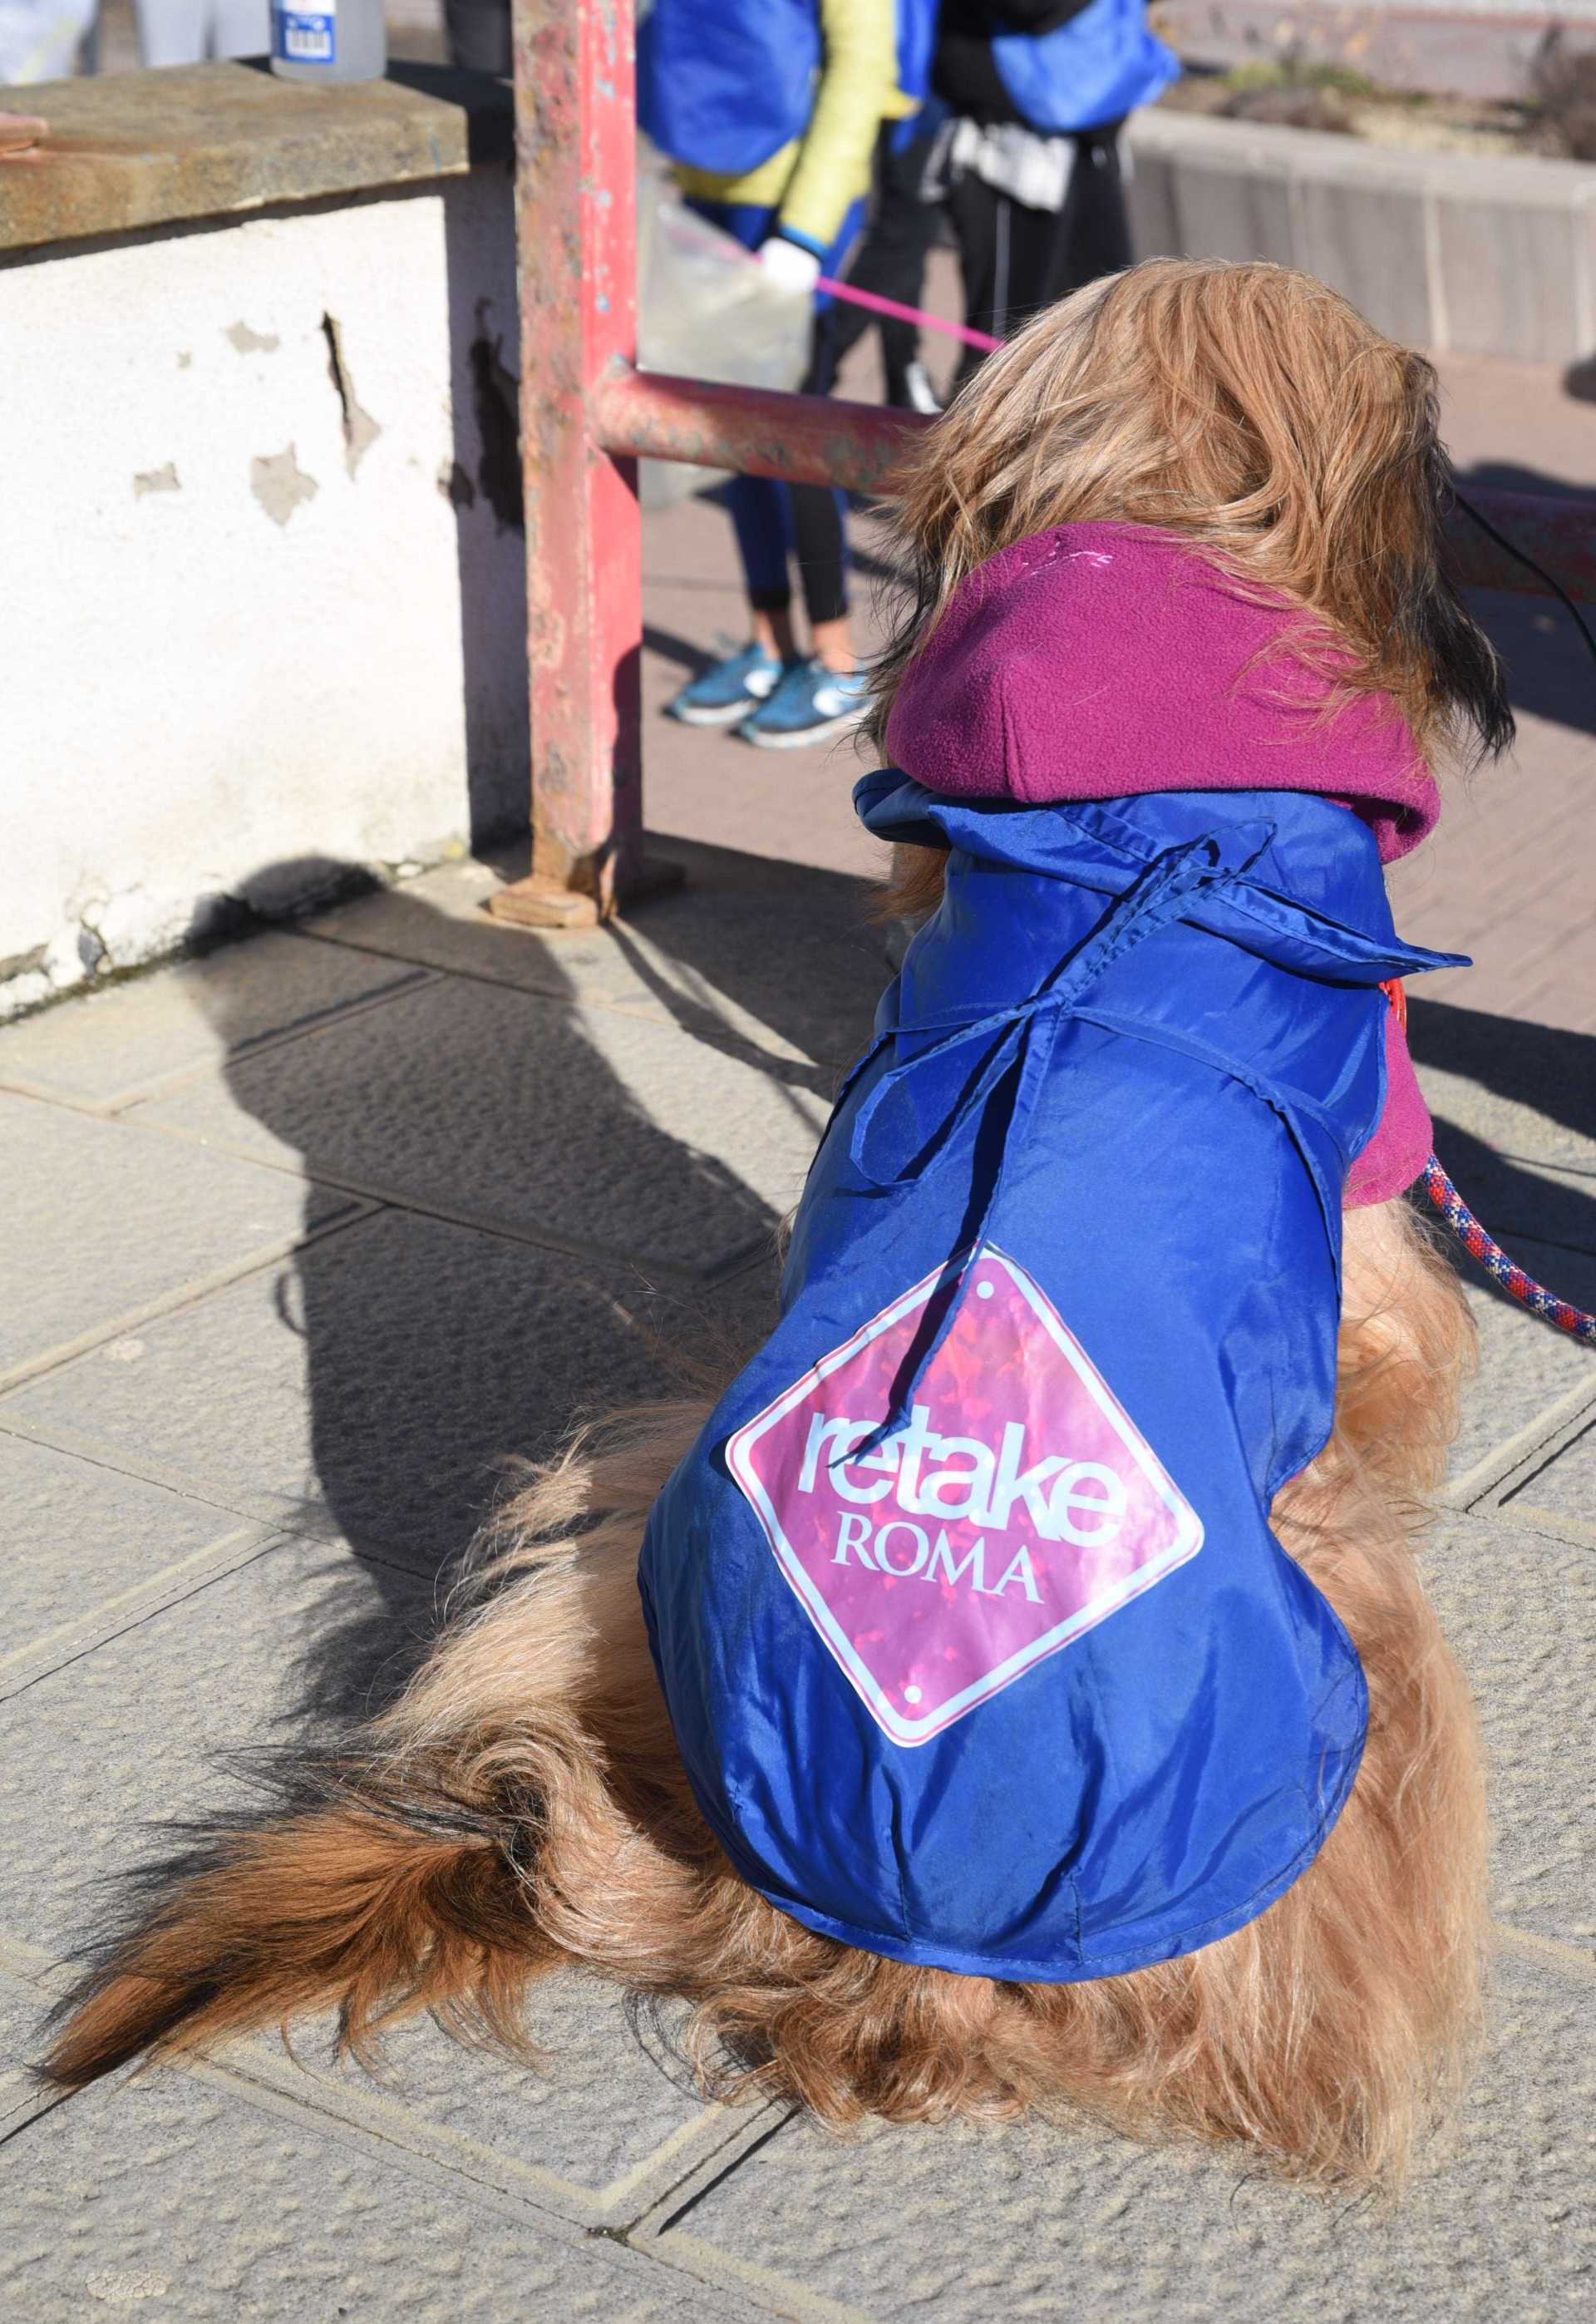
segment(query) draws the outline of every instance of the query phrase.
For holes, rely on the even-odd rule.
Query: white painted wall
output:
[[[5,480],[0,613],[0,1016],[92,973],[151,957],[213,918],[228,897],[281,902],[326,879],[307,858],[388,867],[525,821],[527,790],[523,549],[502,455],[484,477],[476,383],[518,364],[510,197],[507,173],[494,169],[394,198],[191,230],[37,260],[0,272],[0,436]],[[353,396],[370,421],[348,442],[323,316],[333,316]]]

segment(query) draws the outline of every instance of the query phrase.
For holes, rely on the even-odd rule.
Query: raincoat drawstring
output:
[[[986,1107],[1017,1070],[1013,1104],[974,1232],[949,1258],[924,1313],[935,1329],[918,1336],[893,1388],[886,1415],[871,1435],[845,1456],[857,1462],[909,1421],[916,1391],[956,1319],[971,1268],[994,1233],[1012,1153],[1023,1145],[1060,1026],[1110,966],[1146,938],[1181,917],[1195,899],[1242,881],[1274,839],[1273,826],[1255,825],[1227,836],[1249,845],[1246,854],[1227,862],[1224,843],[1209,835],[1170,847],[1155,857],[1117,899],[1097,932],[1028,997],[981,1013],[947,1012],[884,1032],[861,1064],[861,1071],[900,1030],[940,1037],[885,1070],[858,1110],[848,1149],[855,1167],[870,1184],[885,1190],[915,1184],[947,1157],[965,1122]],[[872,1134],[884,1102],[911,1075],[957,1048],[985,1038],[995,1045],[976,1082],[918,1154],[896,1169],[871,1159]]]

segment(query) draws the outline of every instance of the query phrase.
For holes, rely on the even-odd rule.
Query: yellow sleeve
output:
[[[833,242],[849,205],[868,189],[876,139],[882,118],[898,115],[894,0],[820,0],[823,58],[814,108],[793,171],[782,197],[777,224],[823,252]]]

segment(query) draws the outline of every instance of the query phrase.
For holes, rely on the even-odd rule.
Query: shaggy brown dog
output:
[[[1421,2116],[1457,2077],[1476,2028],[1483,1904],[1484,1810],[1473,1713],[1413,1566],[1425,1491],[1438,1481],[1472,1332],[1455,1279],[1404,1202],[1349,1214],[1336,1428],[1318,1459],[1276,1499],[1274,1526],[1350,1629],[1371,1694],[1368,1746],[1349,1802],[1313,1866],[1258,1921],[1194,1954],[1125,1976],[1072,1985],[1018,1985],[896,1963],[807,1931],[745,1886],[707,1831],[683,1779],[645,1637],[635,1574],[638,1541],[652,1500],[706,1418],[709,1399],[626,1414],[538,1473],[506,1515],[482,1607],[454,1626],[406,1694],[347,1758],[298,1768],[280,1817],[217,1840],[213,1868],[190,1877],[82,1989],[46,2071],[77,2087],[147,2051],[159,2057],[334,2003],[346,2045],[369,2058],[383,2022],[416,2008],[527,2052],[520,2010],[528,1983],[566,1963],[694,2005],[690,2040],[706,2087],[727,2097],[748,2087],[801,2100],[830,2122],[1007,2116],[1046,2102],[1073,2102],[1135,2133],[1243,2139],[1289,2172],[1367,2181],[1399,2171]]]
[[[1335,1427],[1319,1457],[1276,1497],[1272,1524],[1351,1633],[1369,1683],[1369,1741],[1348,1803],[1311,1867],[1253,1923],[1187,1957],[1092,1982],[1030,1985],[897,1963],[811,1932],[747,1886],[711,1839],[683,1776],[645,1637],[636,1566],[649,1506],[704,1422],[711,1399],[621,1416],[536,1475],[500,1527],[477,1606],[453,1627],[402,1699],[345,1755],[293,1769],[277,1815],[217,1830],[207,1861],[171,1887],[80,1987],[44,2071],[60,2086],[335,2004],[347,2046],[366,2055],[386,2019],[415,2008],[520,2049],[528,1983],[566,1963],[692,2006],[689,2041],[706,2089],[795,2098],[830,2123],[1001,2116],[1069,2103],[1140,2135],[1241,2140],[1289,2174],[1365,2183],[1399,2178],[1418,2123],[1457,2079],[1478,2020],[1485,1825],[1474,1718],[1412,1563],[1426,1496],[1439,1480],[1472,1335],[1460,1291],[1404,1201],[1348,1214]],[[907,482],[903,524],[919,559],[922,622],[984,554],[1075,512],[1183,526],[1243,573],[1319,612],[1353,657],[1339,677],[1391,691],[1427,746],[1463,714],[1489,733],[1490,653],[1435,579],[1433,531],[1444,475],[1426,366],[1379,339],[1321,288],[1269,269],[1142,268],[1041,319],[960,397]],[[1301,403],[1368,438],[1317,458]],[[903,867],[900,905],[935,901],[935,863]],[[912,650],[902,633],[885,664],[884,699]],[[1249,362],[1274,401],[1249,410]]]

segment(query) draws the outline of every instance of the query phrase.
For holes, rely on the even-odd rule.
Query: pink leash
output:
[[[986,352],[993,351],[1004,344],[1001,339],[961,324],[954,323],[912,306],[822,275],[815,284],[818,291],[892,318],[907,322],[955,338]]]

